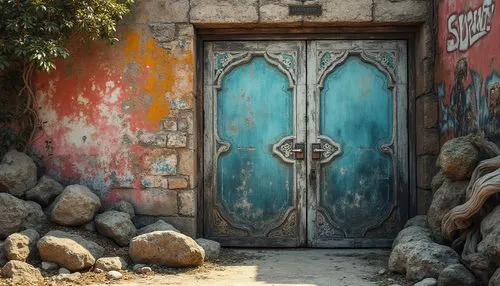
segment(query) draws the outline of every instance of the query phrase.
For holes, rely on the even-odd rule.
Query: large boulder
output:
[[[495,264],[500,264],[500,227],[499,227],[487,235],[488,236],[483,237],[483,239],[478,245],[477,249],[479,253],[485,255],[492,262],[497,263]]]
[[[115,241],[118,245],[123,246],[128,245],[130,241],[135,235],[136,229],[130,218],[129,214],[123,212],[113,211],[108,211],[97,215],[94,222],[97,230],[99,233]]]
[[[62,231],[51,231],[38,241],[37,246],[38,250],[43,261],[52,262],[56,263],[72,271],[78,271],[93,266],[96,260],[102,256],[104,252],[104,248],[93,242],[86,240],[79,235],[67,233]]]
[[[4,266],[1,271],[1,275],[5,278],[11,278],[13,285],[38,285],[42,286],[44,284],[43,277],[38,269],[25,262],[15,260],[11,260]]]
[[[0,164],[0,192],[6,192],[18,197],[22,197],[26,191],[34,187],[37,182],[37,169],[36,165],[30,157],[25,154],[15,150],[11,150],[5,154]]]
[[[68,226],[79,226],[88,223],[93,219],[96,212],[100,207],[101,203],[98,197],[91,190],[84,186],[78,185],[70,185],[65,188],[61,195],[57,197],[52,206],[50,212],[52,221],[58,224]]]
[[[28,229],[19,233],[15,233],[8,236],[4,243],[5,243],[4,248],[7,259],[12,260],[26,261],[31,254],[35,253],[36,247],[35,248],[36,243],[40,237],[37,231],[32,229]]]
[[[138,230],[137,233],[139,235],[156,231],[166,231],[170,230],[173,231],[180,232],[180,231],[170,224],[162,220],[159,220],[154,223],[143,227]]]
[[[458,137],[450,140],[443,144],[439,156],[438,161],[442,173],[445,177],[454,181],[460,181],[469,179],[480,160],[480,154],[478,150],[474,145],[471,136],[467,136],[463,137]]]
[[[428,228],[417,226],[409,226],[400,231],[395,239],[394,239],[392,247],[394,248],[395,247],[399,244],[412,242],[423,241],[432,242],[430,230]]]
[[[401,243],[395,246],[389,258],[389,270],[403,274],[406,274],[406,278],[411,281],[419,281],[427,277],[438,278],[439,275],[447,266],[459,263],[459,256],[454,250],[449,247],[432,242],[426,241],[414,241],[406,243]]]
[[[439,189],[435,192],[427,214],[427,223],[436,241],[442,242],[443,238],[441,230],[442,219],[451,209],[461,204],[465,201],[466,191],[468,183],[467,181],[458,181],[454,182],[449,180],[445,180]]]
[[[404,227],[405,228],[412,226],[417,226],[425,228],[427,227],[427,216],[425,215],[418,215],[412,218],[407,221]]]
[[[198,266],[203,264],[205,254],[203,249],[191,238],[178,232],[172,231],[157,231],[140,235],[132,239],[130,243],[129,253],[131,258],[135,263],[158,264],[165,265],[171,267],[181,267]]]
[[[127,213],[131,216],[129,217],[132,218],[135,216],[135,209],[133,205],[129,202],[122,200],[112,205],[109,209],[110,210],[112,210]]]
[[[487,236],[496,229],[500,229],[500,205],[496,207],[481,221],[480,228],[481,233],[482,237],[486,237]]]
[[[209,260],[212,261],[216,260],[219,256],[221,247],[220,243],[215,241],[202,238],[199,238],[195,240],[198,245],[203,248],[203,249],[205,253],[205,260]]]
[[[41,206],[45,207],[51,204],[56,197],[61,194],[64,188],[61,184],[51,178],[47,176],[42,176],[39,181],[37,185],[26,192],[25,196],[27,200],[38,202]]]
[[[45,214],[41,208],[36,202],[24,201],[6,193],[0,193],[0,239],[4,239],[10,234],[18,232],[23,229],[32,228],[39,230],[46,222]]]
[[[124,259],[120,257],[104,257],[97,259],[97,260],[94,266],[94,269],[99,269],[105,272],[116,270],[114,271],[122,270],[126,269],[128,265]]]
[[[489,282],[488,286],[500,286],[500,268],[498,268],[494,273]]]
[[[476,280],[474,276],[464,265],[460,264],[455,264],[447,266],[439,275],[437,286],[472,286],[476,285]]]

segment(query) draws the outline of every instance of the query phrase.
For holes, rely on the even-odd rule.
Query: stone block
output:
[[[167,136],[166,134],[156,133],[143,133],[138,136],[139,145],[140,144],[146,147],[159,148],[166,147],[167,145]]]
[[[174,118],[166,118],[168,119],[163,119],[161,123],[161,128],[166,131],[177,131],[177,120]]]
[[[431,94],[424,96],[418,97],[416,101],[416,112],[417,124],[418,128],[428,129],[437,128],[439,119],[439,100],[435,95]]]
[[[190,2],[191,8],[189,14],[191,23],[201,24],[205,23],[209,24],[222,23],[257,23],[259,19],[258,10],[258,0],[240,0],[236,1],[218,0],[191,0]]]
[[[417,187],[425,189],[430,189],[432,180],[434,176],[437,172],[436,161],[438,156],[430,155],[421,155],[423,156],[418,156],[417,161]]]
[[[305,23],[316,23],[335,22],[356,23],[372,21],[372,0],[352,0],[348,1],[342,0],[309,0],[304,2],[305,5],[311,5],[318,4],[322,6],[323,11],[321,16],[305,16],[303,19]]]
[[[168,134],[167,147],[172,148],[177,148],[186,147],[187,143],[187,137],[185,133],[186,132],[171,132]]]
[[[262,23],[276,23],[280,24],[285,23],[299,23],[303,21],[302,16],[289,16],[289,5],[302,5],[302,1],[296,0],[278,0],[280,1],[272,0],[261,0],[259,10],[260,15],[259,22]]]
[[[430,93],[434,90],[434,61],[432,57],[430,58],[426,58],[416,62],[416,75],[417,73],[416,82],[416,95],[419,96],[426,95]]]
[[[125,17],[125,21],[136,23],[153,23],[155,22],[184,23],[188,22],[189,0],[139,0],[132,8],[130,14]]]
[[[377,22],[423,22],[432,18],[433,13],[432,10],[432,1],[416,0],[375,0],[373,10],[373,20]]]
[[[168,189],[174,190],[175,189],[185,189],[189,187],[189,184],[187,179],[182,177],[172,177],[168,178]]]
[[[428,214],[427,213],[430,205],[432,201],[433,195],[432,191],[427,189],[422,189],[418,188],[417,191],[417,213],[420,215]]]
[[[176,39],[176,28],[175,24],[171,23],[151,23],[150,22],[149,27],[154,39],[159,43],[163,43],[170,42]]]
[[[427,129],[423,128],[419,128],[419,125],[423,126],[423,118],[417,118],[416,143],[417,155],[425,155],[423,154],[437,155],[439,152],[439,131],[437,128]],[[419,120],[422,123],[418,123]]]
[[[176,175],[177,171],[177,157],[175,153],[169,153],[170,150],[165,150],[168,151],[164,153],[162,152],[153,152],[148,155],[144,162],[146,166],[149,170],[149,175],[157,175],[161,176],[166,175]]]
[[[162,186],[162,178],[164,177],[158,176],[151,176],[147,175],[149,176],[142,176],[141,179],[141,183],[142,187],[147,188],[161,188]]]
[[[179,215],[183,216],[194,217],[196,213],[196,191],[194,190],[189,190],[187,191],[183,191],[178,193],[179,201]]]
[[[104,194],[104,198],[105,204],[108,205],[121,200],[127,201],[134,205],[136,215],[165,216],[177,215],[178,207],[177,192],[168,190],[150,188],[152,189],[113,189]]]
[[[178,167],[178,174],[186,176],[189,176],[190,180],[190,185],[195,187],[196,183],[196,163],[197,163],[195,159],[196,155],[194,150],[186,149],[180,149],[178,153],[179,158]]]
[[[189,134],[194,134],[194,128],[193,113],[191,112],[186,112],[179,114],[178,127],[179,130],[187,132]]]

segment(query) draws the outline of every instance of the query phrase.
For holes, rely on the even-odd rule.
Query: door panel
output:
[[[296,119],[300,114],[304,116],[305,104],[298,105],[296,101],[304,101],[304,44],[300,42],[213,42],[206,45],[205,93],[206,111],[205,144],[206,148],[205,173],[206,204],[205,208],[206,230],[208,237],[222,242],[226,245],[245,246],[295,246],[305,243],[305,202],[303,198],[305,193],[305,161],[294,160],[294,143],[305,142],[305,122]]]
[[[400,206],[406,192],[399,188],[406,179],[406,147],[406,118],[404,114],[406,107],[406,58],[405,43],[396,41],[315,41],[308,45],[308,114],[311,119],[308,128],[308,143],[319,143],[321,154],[319,160],[312,161],[309,167],[310,180],[308,194],[308,229],[309,243],[313,246],[349,247],[358,246],[388,246],[405,218],[406,208]],[[314,158],[312,147],[310,156]]]

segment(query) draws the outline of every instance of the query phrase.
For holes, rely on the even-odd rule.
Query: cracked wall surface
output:
[[[122,199],[129,201],[135,205],[139,220],[146,222],[160,216],[191,236],[196,234],[196,201],[198,189],[197,151],[203,147],[203,138],[197,137],[197,107],[195,103],[195,27],[263,26],[268,27],[336,26],[409,25],[419,26],[416,43],[417,159],[417,186],[422,194],[428,189],[434,168],[429,162],[436,156],[439,146],[436,103],[433,87],[433,1],[421,0],[309,0],[305,1],[287,0],[138,0],[131,14],[127,16],[118,31],[119,42],[111,46],[101,42],[85,43],[75,40],[69,43],[71,57],[57,64],[57,70],[49,74],[37,74],[36,82],[41,117],[45,127],[37,136],[35,150],[47,172],[64,183],[82,183],[92,188],[103,198],[106,204]],[[323,14],[319,17],[288,15],[288,4],[322,4]],[[419,210],[425,211],[425,198],[418,196]]]

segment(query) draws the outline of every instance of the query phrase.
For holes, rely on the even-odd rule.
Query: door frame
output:
[[[195,120],[197,143],[196,141],[197,159],[197,211],[196,220],[198,237],[204,237],[204,192],[205,181],[204,174],[204,127],[203,74],[205,65],[204,56],[205,41],[224,41],[293,40],[309,41],[315,40],[407,40],[407,50],[408,108],[407,112],[408,132],[408,182],[402,182],[400,188],[408,190],[407,198],[408,202],[400,205],[403,214],[407,214],[407,217],[402,217],[403,222],[417,214],[416,159],[416,76],[415,70],[416,46],[416,39],[419,29],[418,25],[410,26],[381,26],[359,27],[311,27],[289,28],[205,28],[196,29],[195,58],[196,67],[195,74],[195,109],[197,110]]]

